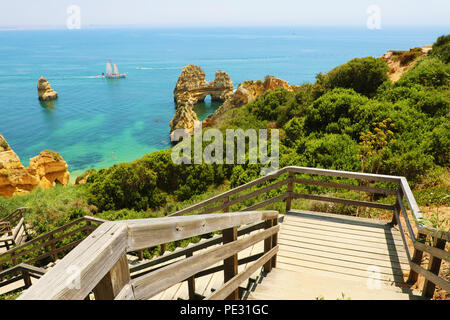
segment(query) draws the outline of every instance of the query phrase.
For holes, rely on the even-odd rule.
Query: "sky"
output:
[[[64,27],[74,11],[68,13],[68,7],[75,4],[80,10],[80,23],[82,27],[92,27],[109,25],[118,26],[130,25],[135,26],[168,27],[235,26],[364,26],[374,11],[366,12],[371,5],[379,8],[378,15],[381,26],[439,26],[450,25],[450,0],[285,0],[126,0],[0,0],[0,26],[12,26],[22,28]]]

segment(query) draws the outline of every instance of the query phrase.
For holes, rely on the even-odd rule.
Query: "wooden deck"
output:
[[[280,249],[277,259],[277,267],[254,287],[247,298],[259,300],[273,299],[296,300],[333,299],[417,299],[409,289],[401,288],[404,283],[404,271],[408,271],[409,266],[406,253],[401,241],[401,236],[398,230],[383,221],[322,213],[299,211],[294,211],[286,215],[280,230],[278,242]]]
[[[244,299],[270,300],[285,299],[314,299],[318,298],[335,299],[346,297],[353,299],[416,299],[410,290],[398,287],[405,283],[403,272],[410,269],[399,231],[384,221],[331,214],[295,210],[284,216],[279,235],[278,242],[280,248],[277,258],[277,266],[266,277],[258,272],[251,277],[250,283],[245,283],[242,287],[253,286],[244,295]],[[196,279],[196,294],[206,297],[224,284],[222,271]],[[173,286],[150,299],[154,300],[188,299],[188,286],[186,281]],[[239,259],[263,251],[263,242],[240,253]],[[243,270],[247,265],[241,265],[239,271]]]

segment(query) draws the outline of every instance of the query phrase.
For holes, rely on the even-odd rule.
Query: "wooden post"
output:
[[[160,254],[161,253],[162,256],[165,252],[166,250],[166,244],[161,244],[160,246],[161,250]]]
[[[26,289],[30,287],[31,287],[32,284],[30,275],[28,270],[21,269],[23,270],[21,271],[25,286]]]
[[[434,274],[438,275],[440,270],[441,264],[441,259],[431,256],[429,261],[428,270]],[[424,286],[422,294],[424,297],[431,298],[434,296],[435,288],[435,284],[430,281],[426,279],[425,280]],[[434,247],[444,250],[446,244],[446,240],[442,239],[437,239],[435,240],[434,241]]]
[[[272,237],[272,242],[271,246],[272,248],[276,246],[278,243],[278,233],[275,233]],[[272,268],[276,268],[277,259],[277,255],[273,255],[275,256],[271,259],[272,264]],[[273,221],[272,225],[274,226],[278,225],[278,218],[274,218]]]
[[[187,279],[188,284],[188,288],[189,298],[191,300],[195,300],[196,295],[195,292],[195,275],[194,275]],[[186,254],[186,258],[192,257],[194,253],[190,252]]]
[[[50,246],[50,249],[53,253],[56,249],[56,244],[52,241],[54,240],[54,236],[52,233],[49,238],[52,242]],[[52,253],[51,256],[53,260],[54,263],[57,259],[57,255]]]
[[[94,289],[93,292],[96,300],[113,300],[122,289],[126,285],[130,282],[130,274],[128,262],[126,253],[119,260],[97,285]]]
[[[293,172],[289,172],[289,178],[288,188],[287,193],[288,191],[288,197],[286,200],[286,213],[288,213],[291,209],[292,199],[292,195],[294,187],[294,183],[293,181],[294,177],[294,173]]]
[[[238,255],[234,253],[234,255],[224,260],[224,283],[228,282],[231,279],[238,274]],[[237,227],[228,229],[222,231],[223,239],[223,245],[237,240]],[[233,293],[228,296],[225,300],[239,300],[239,289],[236,289]]]
[[[273,240],[273,236],[270,236],[270,237],[264,240],[264,253],[265,253],[269,252],[272,248]],[[266,272],[270,272],[272,269],[273,263],[271,258],[264,266],[264,271]],[[266,220],[265,225],[265,229],[268,229],[272,227],[274,222],[273,218],[269,220]]]
[[[414,249],[413,257],[412,258],[412,262],[421,265],[423,255],[423,251],[416,249]],[[411,268],[408,278],[407,283],[411,285],[415,284],[417,282],[418,278],[418,273],[414,271]],[[417,236],[417,240],[416,241],[424,243],[426,240],[427,235],[419,233]]]
[[[230,209],[230,208],[229,206],[225,206],[223,210],[224,213],[228,213]],[[224,204],[227,204],[229,202],[230,198],[229,196],[224,199]]]
[[[144,250],[140,250],[137,252],[138,256],[138,260],[141,261],[144,259]]]

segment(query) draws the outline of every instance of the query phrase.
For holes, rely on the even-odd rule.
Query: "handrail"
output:
[[[75,247],[81,240],[74,241],[58,248],[56,247],[56,243],[72,236],[77,233],[86,231],[89,233],[96,228],[91,223],[102,223],[107,220],[86,216],[78,219],[74,220],[67,224],[50,231],[22,244],[12,248],[0,254],[0,271],[2,266],[12,264],[13,266],[18,264],[21,262],[25,262],[29,264],[37,262],[50,256],[55,258],[58,253]],[[22,259],[24,256],[42,249],[46,249],[35,257]],[[85,225],[76,229],[68,232],[65,231],[83,222],[87,223]],[[56,238],[55,235],[62,232],[67,232]]]
[[[172,217],[110,222],[106,222],[99,226],[93,233],[77,246],[35,284],[23,293],[18,299],[84,299],[93,289],[96,297],[102,297],[145,299],[173,284],[185,280],[206,267],[234,255],[259,241],[270,239],[270,245],[266,248],[265,253],[270,253],[270,268],[275,263],[273,258],[277,251],[276,237],[279,227],[276,222],[278,215],[278,211],[260,211],[254,212],[227,213],[214,215],[205,215],[181,217]],[[235,239],[225,244],[218,249],[214,248],[204,253],[197,255],[160,269],[147,275],[131,280],[125,253],[137,250],[216,231],[233,229],[243,225],[253,224],[262,221],[271,222],[266,225],[266,230],[242,239]],[[255,262],[268,264],[266,255],[263,260]],[[161,278],[160,274],[171,274],[169,278]],[[237,290],[238,281],[233,281],[233,288]],[[111,286],[112,279],[107,277],[113,273],[114,280]],[[109,290],[104,289],[109,286]]]
[[[11,284],[22,280],[24,281],[24,285],[18,288],[16,288],[7,292],[8,293],[12,291],[16,291],[26,289],[30,287],[32,283],[31,281],[31,277],[38,279],[44,275],[48,270],[30,265],[22,263],[0,272],[0,279],[7,277],[12,277],[5,281],[0,282],[0,288],[4,287]]]

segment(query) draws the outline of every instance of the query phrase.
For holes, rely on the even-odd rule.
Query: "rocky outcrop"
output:
[[[52,89],[49,82],[42,76],[41,77],[38,81],[37,90],[38,88],[38,94],[39,100],[43,101],[47,101],[56,99],[58,97],[58,93]]]
[[[70,174],[67,170],[68,166],[62,157],[56,152],[48,150],[44,150],[37,156],[30,159],[30,164],[28,168],[29,171],[35,173],[39,180],[39,186],[45,189],[49,189],[52,188],[54,183],[65,185],[69,183]]]
[[[212,127],[218,123],[222,114],[231,109],[240,107],[252,102],[261,95],[269,91],[283,88],[290,91],[295,91],[295,86],[291,86],[287,81],[271,76],[267,76],[264,81],[247,81],[240,84],[234,94],[229,95],[222,106],[218,108],[215,112],[206,118],[202,123],[203,127]]]
[[[176,112],[174,117],[170,124],[172,132],[177,129],[185,129],[191,134],[193,133],[194,123],[199,120],[194,110],[195,103],[203,102],[209,94],[213,101],[223,102],[233,94],[234,86],[228,74],[223,71],[217,71],[215,77],[214,81],[207,82],[205,73],[200,67],[193,65],[189,65],[184,67],[178,79],[174,92],[174,98],[176,105]]]
[[[413,48],[408,51],[389,51],[381,57],[388,65],[390,69],[388,76],[391,81],[395,82],[399,80],[402,76],[405,73],[413,67],[417,63],[419,59],[428,54],[429,51],[432,50],[432,46],[428,45],[423,47]]]
[[[24,167],[16,153],[11,149],[5,139],[0,134],[0,196],[10,197],[15,195],[27,193],[38,186],[47,189],[52,187],[55,182],[60,184],[67,185],[69,181],[69,173],[67,170],[67,164],[64,160],[58,153],[51,151],[44,151],[36,157],[30,159],[30,166],[27,168]]]

